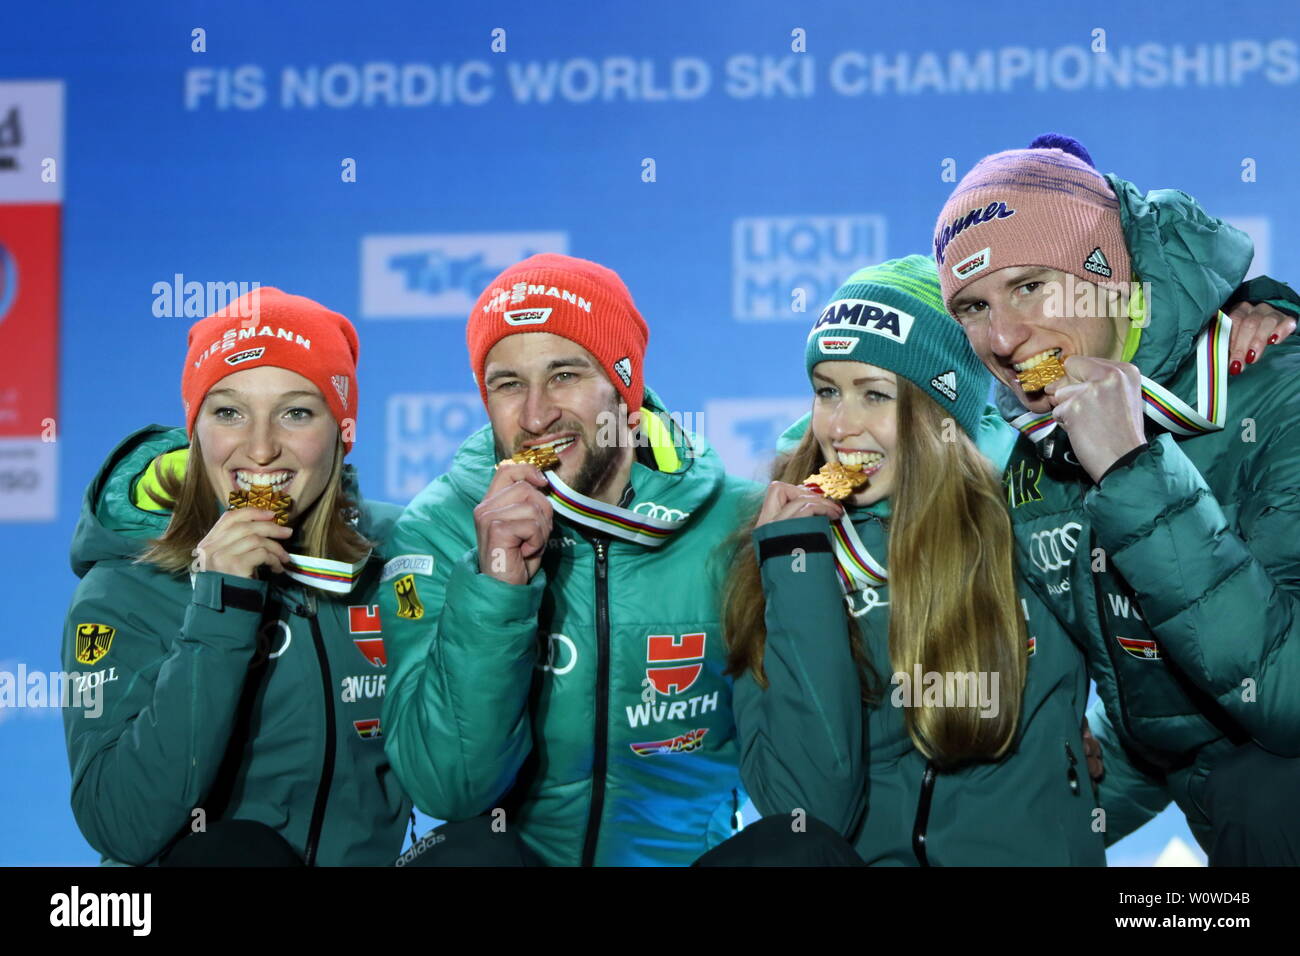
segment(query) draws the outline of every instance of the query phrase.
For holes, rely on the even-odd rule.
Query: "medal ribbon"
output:
[[[636,513],[631,510],[601,502],[577,492],[560,479],[553,469],[543,473],[550,485],[553,508],[562,515],[577,524],[627,541],[652,547],[659,547],[687,523],[685,519],[672,521],[658,519]]]
[[[1199,337],[1197,343],[1197,408],[1193,409],[1172,392],[1143,376],[1142,389],[1145,415],[1162,428],[1182,436],[1193,436],[1223,429],[1226,420],[1228,348],[1231,319],[1221,311]],[[1025,412],[1010,422],[1026,437],[1037,443],[1052,433],[1059,424],[1050,413]]]
[[[845,515],[831,523],[832,541],[837,572],[843,592],[847,595],[866,588],[874,589],[883,586],[887,580],[886,567],[875,559],[863,545],[851,521]]]
[[[369,552],[353,564],[321,558],[289,553],[289,563],[285,568],[285,574],[299,582],[331,593],[346,594],[351,592],[357,578],[371,557]]]

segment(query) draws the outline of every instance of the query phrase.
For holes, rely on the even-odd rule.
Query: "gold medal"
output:
[[[229,493],[229,505],[231,509],[251,507],[275,512],[274,522],[281,526],[287,525],[293,498],[268,486],[254,486],[248,491],[234,490]]]
[[[850,467],[837,463],[826,463],[819,471],[804,480],[803,485],[818,491],[831,500],[842,501],[867,485],[869,481],[861,466]]]
[[[1040,391],[1048,384],[1064,376],[1067,372],[1058,357],[1052,356],[1030,369],[1020,372],[1017,376],[1022,388],[1026,393]]]
[[[552,446],[543,446],[520,450],[509,459],[503,460],[499,465],[514,462],[531,464],[543,471],[559,466],[559,461],[558,455]]]

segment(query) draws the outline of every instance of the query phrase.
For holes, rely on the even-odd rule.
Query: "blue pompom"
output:
[[[1046,133],[1037,137],[1029,145],[1029,149],[1042,148],[1047,149],[1058,148],[1079,158],[1095,169],[1095,164],[1086,148],[1074,138],[1057,133]]]

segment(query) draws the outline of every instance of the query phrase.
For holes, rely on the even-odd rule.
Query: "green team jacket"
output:
[[[727,558],[719,546],[736,527],[742,502],[756,487],[726,475],[717,454],[701,438],[691,437],[695,458],[680,441],[640,451],[631,472],[632,511],[688,519],[686,525],[657,549],[596,533],[557,514],[542,566],[527,585],[509,585],[479,572],[472,509],[482,500],[495,470],[494,441],[488,425],[463,442],[450,469],[413,499],[398,523],[381,599],[393,676],[385,706],[386,749],[418,808],[440,819],[461,820],[504,808],[509,825],[549,865],[687,865],[734,831],[736,813],[743,800],[719,608]],[[646,407],[662,410],[662,402],[647,388]]]
[[[73,570],[81,577],[66,620],[63,639],[63,666],[99,688],[99,707],[64,708],[74,815],[85,838],[108,861],[147,865],[202,822],[235,819],[259,821],[278,831],[310,865],[387,865],[399,854],[410,806],[384,754],[379,721],[385,678],[385,658],[375,595],[382,566],[382,545],[398,514],[397,506],[360,501],[350,465],[344,481],[360,505],[359,531],[380,544],[352,593],[337,597],[281,577],[261,582],[216,572],[172,575],[133,561],[148,539],[164,532],[170,514],[142,508],[137,484],[155,456],[188,446],[184,429],[149,426],[128,436],[112,453],[87,491],[71,549]]]
[[[744,785],[762,814],[791,816],[799,809],[839,830],[870,865],[1105,865],[1103,838],[1094,824],[1095,795],[1088,776],[1081,735],[1089,685],[1081,652],[1030,589],[1019,588],[1030,640],[1028,671],[1017,741],[1008,757],[947,773],[935,773],[907,734],[902,708],[894,705],[888,638],[888,585],[851,594],[848,604],[863,633],[882,697],[875,705],[862,703],[826,517],[808,517],[766,524],[753,531],[766,601],[765,691],[748,672],[736,680],[735,705]],[[888,556],[888,501],[848,512],[864,547],[882,563]],[[994,459],[1000,464],[1016,435],[1013,431]]]
[[[1300,382],[1300,341],[1293,337],[1273,346],[1242,374],[1216,382],[1227,394],[1227,427],[1195,437],[1180,437],[1147,421],[1148,447],[1124,459],[1096,485],[1081,469],[1049,473],[1029,439],[1020,440],[1004,473],[1023,574],[1084,649],[1100,700],[1089,721],[1103,743],[1106,772],[1100,789],[1110,843],[1134,830],[1174,799],[1187,815],[1193,833],[1204,844],[1209,825],[1199,800],[1204,782],[1219,755],[1248,739],[1279,755],[1300,756]],[[1209,216],[1185,193],[1162,189],[1143,196],[1133,185],[1111,175],[1136,278],[1152,283],[1150,321],[1132,361],[1144,374],[1195,408],[1197,391],[1196,339],[1248,270],[1253,246],[1245,234]],[[1003,389],[998,401],[1009,419],[1018,408]]]

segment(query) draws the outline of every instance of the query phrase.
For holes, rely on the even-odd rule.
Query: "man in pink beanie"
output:
[[[994,377],[998,408],[1022,434],[1003,477],[1018,542],[1020,570],[1084,649],[1100,700],[1088,719],[1105,752],[1099,799],[1108,845],[1140,826],[1174,800],[1214,865],[1300,863],[1300,698],[1300,592],[1293,569],[1300,566],[1300,342],[1290,338],[1298,299],[1288,287],[1265,277],[1238,288],[1252,261],[1252,241],[1175,189],[1142,193],[1118,176],[1099,174],[1079,143],[1051,135],[1030,146],[985,157],[958,185],[939,216],[933,244],[945,303]],[[1249,317],[1253,336],[1233,343],[1233,321]],[[1243,348],[1250,373],[1241,376],[1233,348]]]

